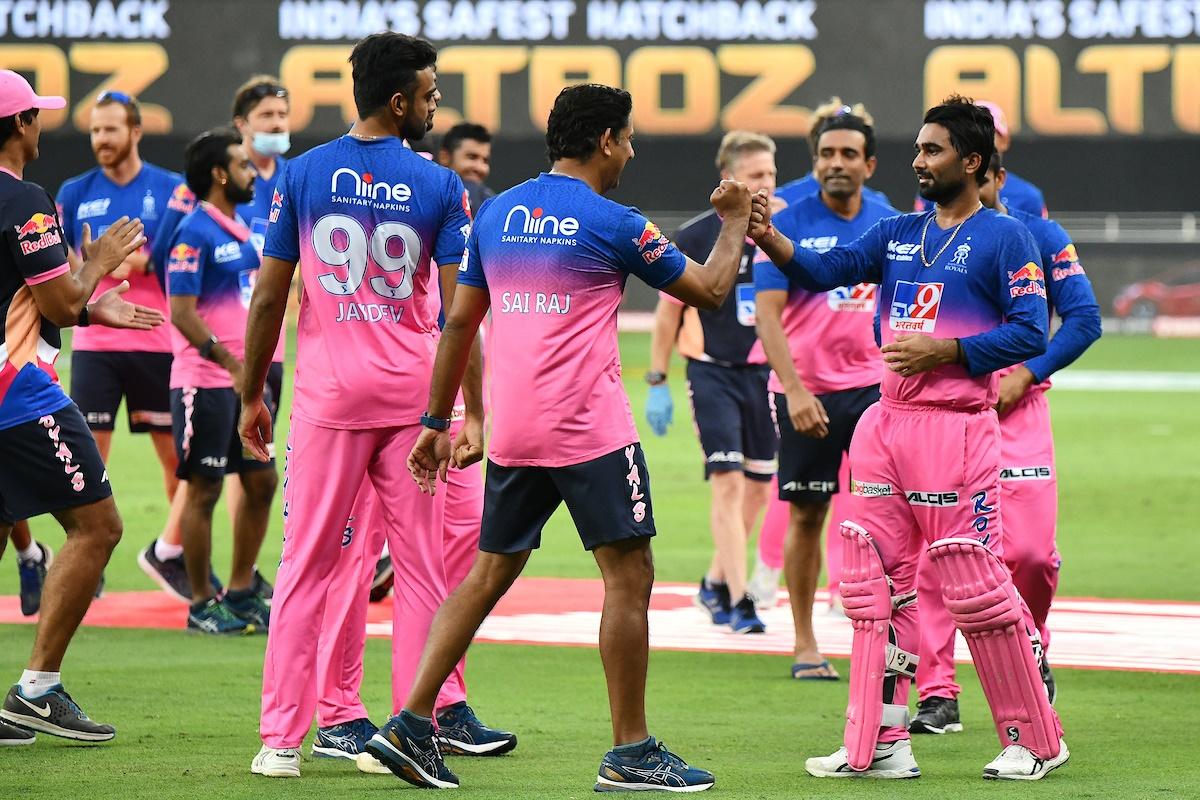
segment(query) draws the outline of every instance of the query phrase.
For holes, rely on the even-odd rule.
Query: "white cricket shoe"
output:
[[[769,609],[776,606],[781,570],[768,567],[758,555],[754,570],[747,584],[746,593],[755,599],[756,606],[760,609]]]
[[[361,772],[371,774],[392,774],[390,769],[369,753],[364,751],[358,754],[355,758],[356,767]]]
[[[1067,762],[1070,754],[1065,741],[1060,740],[1060,750],[1058,755],[1052,759],[1044,760],[1037,757],[1026,747],[1019,745],[1008,745],[998,757],[984,767],[983,778],[990,780],[1039,780],[1051,771]]]
[[[910,741],[906,739],[894,742],[876,744],[874,757],[871,764],[866,770],[856,771],[848,764],[846,747],[842,747],[829,756],[809,758],[805,764],[806,771],[814,777],[851,778],[903,779],[920,777],[920,770],[913,756]]]
[[[264,745],[252,761],[251,773],[271,777],[300,777],[300,748],[287,748],[277,749],[268,747]]]

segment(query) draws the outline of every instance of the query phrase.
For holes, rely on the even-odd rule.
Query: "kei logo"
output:
[[[889,326],[891,330],[909,333],[932,333],[935,329],[945,283],[924,283],[905,281],[896,281],[889,316]]]

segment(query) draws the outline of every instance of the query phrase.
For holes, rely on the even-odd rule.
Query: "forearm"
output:
[[[1060,289],[1058,311],[1062,323],[1051,339],[1044,354],[1029,360],[1025,365],[1040,383],[1056,372],[1068,366],[1080,357],[1103,334],[1099,307],[1089,284],[1081,283],[1072,288],[1076,290],[1069,293]]]
[[[171,322],[190,344],[198,349],[204,346],[214,338],[211,330],[204,321],[194,309],[181,309],[172,304],[171,315]],[[208,359],[213,361],[232,373],[242,365],[219,340],[212,348]]]
[[[780,380],[785,393],[790,393],[805,389],[797,373],[788,342],[779,317],[763,314],[760,307],[756,329],[769,364]]]
[[[728,216],[723,219],[719,236],[705,263],[702,278],[704,287],[710,298],[712,308],[717,308],[724,302],[736,279],[744,248],[748,220],[747,216]]]
[[[670,358],[679,329],[685,307],[660,299],[655,314],[654,325],[651,332],[650,355],[650,370],[666,375],[669,369]]]
[[[793,260],[795,245],[789,237],[783,235],[772,225],[768,230],[768,234],[756,242],[758,246],[771,260],[777,266],[782,268]]]
[[[462,384],[477,331],[473,330],[451,317],[445,324],[439,344],[435,360],[427,411],[430,416],[441,418],[450,418],[455,398],[459,388]]]
[[[1046,350],[1044,329],[1025,321],[1009,321],[992,330],[960,340],[968,372],[973,376],[983,375],[1014,364],[1022,363],[1042,354]]]
[[[286,309],[287,293],[286,289],[281,297],[269,292],[259,290],[254,293],[248,314],[242,392],[243,403],[249,403],[261,397],[269,368],[282,330]]]
[[[474,336],[471,343],[464,376],[462,380],[462,389],[467,416],[476,419],[482,419],[484,415],[482,380],[483,367],[482,350],[478,336]]]

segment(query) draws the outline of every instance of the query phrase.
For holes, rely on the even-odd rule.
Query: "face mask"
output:
[[[286,131],[279,133],[255,133],[253,137],[253,149],[263,155],[282,155],[290,149],[290,136]]]

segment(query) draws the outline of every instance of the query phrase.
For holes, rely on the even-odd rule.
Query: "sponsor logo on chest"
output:
[[[241,244],[236,241],[231,241],[220,245],[215,248],[213,258],[216,263],[227,263],[238,260],[241,256]]]
[[[78,207],[76,217],[81,220],[92,218],[107,214],[111,202],[110,198],[105,197],[83,202]]]

